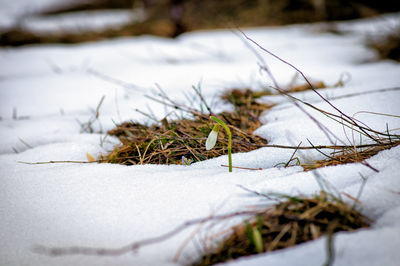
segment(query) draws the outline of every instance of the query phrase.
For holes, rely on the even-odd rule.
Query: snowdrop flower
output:
[[[219,124],[215,124],[213,128],[208,137],[206,141],[206,150],[210,150],[216,145],[217,137],[218,139],[218,134],[220,126]]]
[[[232,141],[231,132],[229,128],[223,121],[218,118],[214,116],[210,116],[210,120],[211,119],[218,123],[213,127],[213,129],[210,133],[206,141],[206,150],[210,150],[211,149],[215,146],[218,136],[218,134],[220,126],[222,126],[226,132],[228,136],[228,156],[229,168],[229,172],[232,172],[232,160],[231,151]]]

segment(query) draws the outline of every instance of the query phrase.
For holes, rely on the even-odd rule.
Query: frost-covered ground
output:
[[[267,77],[260,75],[256,59],[240,39],[228,30],[188,33],[174,40],[146,36],[67,46],[49,45],[0,49],[0,265],[177,265],[186,263],[200,255],[193,244],[187,245],[179,262],[172,262],[175,254],[194,228],[189,229],[164,242],[142,248],[137,253],[114,257],[73,256],[50,257],[31,252],[36,244],[54,247],[77,246],[102,247],[120,247],[135,241],[160,235],[191,219],[240,210],[259,203],[260,199],[249,196],[239,185],[258,191],[308,195],[320,191],[313,172],[303,172],[300,167],[281,169],[273,166],[289,159],[293,151],[264,148],[249,153],[233,155],[234,166],[261,167],[262,171],[235,170],[231,174],[219,165],[228,161],[226,156],[186,166],[166,165],[127,166],[103,164],[59,164],[27,165],[18,162],[35,162],[55,160],[86,160],[87,151],[96,156],[111,149],[119,141],[111,138],[102,141],[103,134],[82,134],[77,120],[87,122],[104,94],[105,100],[100,110],[100,120],[103,130],[112,129],[115,123],[132,119],[143,121],[148,119],[134,111],[150,109],[161,119],[168,111],[145,97],[159,84],[170,97],[183,102],[191,87],[201,81],[204,96],[219,110],[227,107],[218,103],[217,95],[227,88],[259,87],[271,84]],[[399,14],[381,18],[339,24],[351,34],[339,35],[320,32],[315,24],[272,28],[247,29],[246,33],[262,45],[296,65],[313,80],[321,80],[328,84],[335,84],[342,73],[347,72],[351,77],[344,87],[327,89],[321,92],[342,110],[381,131],[400,128],[400,119],[357,112],[366,111],[400,115],[400,90],[380,90],[400,87],[400,64],[389,61],[373,61],[374,52],[364,47],[365,32],[380,31],[385,25],[399,22]],[[360,164],[345,165],[318,169],[319,173],[339,191],[356,196],[362,182],[361,175],[369,179],[360,198],[362,212],[375,221],[371,228],[349,233],[335,234],[336,265],[397,265],[400,260],[400,146],[380,153],[367,161],[378,170],[379,174]],[[324,134],[299,110],[280,97],[264,97],[262,101],[280,103],[262,117],[264,125],[255,132],[267,138],[271,144],[297,145],[301,140],[305,145],[307,137],[313,144],[330,144]],[[325,260],[325,238],[288,249],[238,260],[228,265],[322,265]],[[295,71],[262,53],[282,87],[290,82]],[[342,127],[319,114],[309,111],[348,144]],[[310,91],[295,95],[324,108],[329,108]],[[323,158],[319,154],[301,152],[302,160]],[[124,81],[126,86],[117,85],[116,80]],[[100,130],[99,124],[94,124],[95,129]]]

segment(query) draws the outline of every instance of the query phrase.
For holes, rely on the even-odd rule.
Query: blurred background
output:
[[[228,28],[273,25],[281,25],[322,21],[332,21],[353,19],[369,17],[388,12],[398,12],[400,8],[400,1],[380,0],[250,0],[106,0],[63,0],[59,1],[43,0],[36,0],[32,1],[20,0],[21,3],[26,2],[26,6],[18,9],[14,18],[10,19],[7,24],[0,25],[0,46],[14,46],[37,43],[75,43],[124,36],[134,36],[148,34],[166,37],[175,37],[185,32],[202,29]],[[3,11],[9,5],[6,1],[1,1]],[[34,2],[41,3],[40,8],[35,8]]]

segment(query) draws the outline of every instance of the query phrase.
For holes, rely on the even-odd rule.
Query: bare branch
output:
[[[239,29],[237,30],[249,41],[265,52],[287,65],[291,67],[299,73],[304,79],[310,87],[313,92],[314,92],[324,101],[342,116],[346,118],[352,124],[357,127],[367,136],[371,139],[379,143],[380,143],[380,140],[370,135],[368,130],[367,130],[356,122],[355,119],[349,116],[343,112],[324,97],[314,88],[312,84],[307,78],[302,71],[290,63],[278,56],[268,50],[249,37],[242,31]],[[288,94],[281,90],[275,79],[265,63],[261,56],[257,55],[257,56],[261,61],[263,65],[262,67],[268,74],[270,76],[279,92],[287,96]],[[303,111],[322,129],[319,122],[317,121],[305,111]],[[255,51],[253,48],[252,50],[254,53]],[[322,130],[325,132],[326,128]],[[328,137],[330,139],[328,135],[325,133]]]
[[[170,231],[159,236],[142,240],[117,248],[103,248],[83,247],[77,246],[69,247],[51,248],[39,245],[34,247],[33,251],[37,253],[49,256],[83,255],[100,256],[119,256],[130,252],[134,252],[145,246],[165,241],[191,226],[198,224],[202,224],[209,221],[219,220],[223,220],[235,217],[242,216],[246,216],[255,215],[261,212],[256,210],[254,211],[247,211],[237,212],[219,215],[214,215],[209,217],[190,220],[184,223]]]
[[[272,55],[279,60],[293,67],[304,77],[305,77],[303,73],[295,67],[289,63],[267,50],[261,46],[256,42],[249,37],[242,31],[239,28],[238,31],[243,35],[245,39],[241,38],[247,46],[255,55],[260,61],[260,69],[266,72],[274,84],[275,88],[279,93],[288,97],[296,107],[297,107],[311,119],[321,130],[326,136],[331,143],[334,144],[334,142],[330,136],[333,136],[344,144],[345,143],[336,136],[327,128],[310,114],[309,112],[305,111],[303,107],[299,105],[295,98],[283,90],[280,86],[263,58],[248,42],[249,41],[268,53]],[[309,84],[311,88],[313,88],[312,84],[306,79]],[[240,35],[237,36],[241,37]]]

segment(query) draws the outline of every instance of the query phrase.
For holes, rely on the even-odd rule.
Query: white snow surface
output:
[[[64,14],[48,16],[33,16],[24,18],[21,23],[21,26],[26,29],[36,32],[77,32],[94,31],[106,28],[117,28],[123,25],[129,24],[140,17],[139,10],[132,11],[134,10],[120,9],[122,10],[106,10],[88,11],[72,12],[69,14]]]
[[[52,15],[40,15],[41,12],[57,9],[58,8],[67,7],[75,2],[85,2],[81,0],[22,0],[14,1],[0,0],[0,30],[6,30],[15,26],[38,33],[82,32],[100,30],[106,28],[116,28],[136,21],[140,21],[144,19],[144,12],[141,8],[135,9],[122,9],[102,10],[82,11],[70,12],[62,14]]]
[[[129,120],[150,121],[134,110],[152,111],[157,118],[163,118],[169,111],[144,96],[153,94],[156,82],[173,99],[183,103],[192,86],[201,82],[202,93],[217,111],[228,107],[216,98],[226,89],[250,87],[256,89],[271,85],[267,76],[260,74],[256,58],[241,40],[229,30],[187,33],[174,40],[147,36],[73,45],[47,45],[0,49],[0,265],[14,266],[18,265],[184,265],[201,255],[193,242],[188,243],[177,263],[172,259],[196,227],[191,227],[168,240],[141,248],[137,252],[115,257],[86,256],[82,255],[51,257],[33,252],[35,246],[59,247],[78,246],[116,248],[144,239],[158,236],[192,219],[244,210],[254,205],[265,204],[260,197],[252,197],[238,185],[264,193],[273,192],[312,195],[320,191],[313,172],[303,172],[301,167],[277,168],[276,164],[286,162],[292,154],[292,150],[263,148],[244,154],[233,154],[233,165],[264,169],[259,171],[235,169],[230,173],[219,164],[227,164],[227,155],[187,166],[175,165],[156,165],[126,166],[107,164],[56,164],[28,165],[20,162],[40,162],[62,160],[86,160],[87,151],[96,156],[112,149],[119,141],[100,133],[81,133],[79,122],[89,121],[103,94],[106,98],[100,109],[99,123],[93,125],[95,132],[110,130],[117,123]],[[364,46],[365,33],[387,20],[400,21],[399,14],[393,14],[386,17],[339,23],[351,33],[340,35],[318,32],[318,24],[267,28],[245,29],[246,33],[263,46],[297,66],[312,80],[321,80],[330,85],[335,84],[343,72],[352,77],[343,87],[326,89],[320,92],[344,112],[381,131],[400,129],[400,118],[357,112],[364,111],[400,115],[400,64],[390,61],[374,61],[375,53]],[[362,176],[368,180],[359,200],[361,212],[374,221],[371,228],[335,234],[335,265],[398,265],[400,258],[400,147],[381,152],[367,160],[379,173],[361,164],[342,165],[319,169],[318,173],[338,191],[356,196],[362,183]],[[260,101],[279,103],[261,117],[264,125],[255,132],[273,144],[294,145],[308,145],[307,138],[315,145],[330,143],[324,134],[304,113],[281,96],[268,96]],[[326,258],[325,237],[292,248],[240,259],[225,265],[322,265]],[[294,70],[260,51],[283,88],[293,78]],[[352,132],[312,110],[305,109],[347,144],[353,142]],[[324,109],[332,109],[311,91],[294,95]],[[302,151],[297,154],[303,161],[324,158],[319,153]],[[231,220],[199,234],[205,237],[226,228],[235,221]],[[354,143],[368,143],[367,139],[354,135]]]
[[[78,2],[83,0],[18,0],[16,1],[0,0],[0,28],[6,28],[14,26],[20,22],[24,18],[31,15],[48,9],[57,6],[68,4],[72,2]]]

